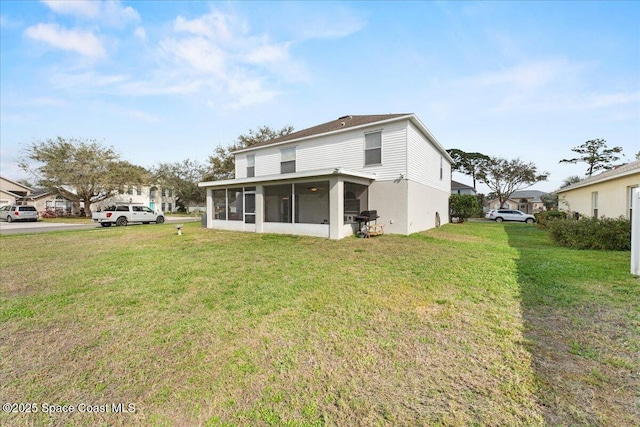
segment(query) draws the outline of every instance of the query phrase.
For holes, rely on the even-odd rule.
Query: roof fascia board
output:
[[[268,175],[255,177],[203,182],[198,184],[199,187],[220,187],[242,185],[291,180],[310,178],[319,178],[333,176],[343,176],[373,181],[376,179],[375,175],[338,168],[326,169],[300,172],[295,173]]]

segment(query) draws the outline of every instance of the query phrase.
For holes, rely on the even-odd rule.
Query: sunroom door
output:
[[[256,206],[255,199],[255,193],[245,193],[244,198],[245,196],[244,203],[245,203],[244,222],[248,224],[255,224],[255,210]]]

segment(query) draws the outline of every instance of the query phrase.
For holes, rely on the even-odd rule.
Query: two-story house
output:
[[[448,221],[448,204],[451,188],[451,158],[438,141],[414,114],[373,115],[347,116],[243,149],[235,152],[235,179],[199,183],[207,189],[207,227],[217,229],[316,236],[337,239],[352,235],[357,229],[356,215],[365,210],[377,210],[379,224],[383,224],[387,233],[408,234],[429,229]]]

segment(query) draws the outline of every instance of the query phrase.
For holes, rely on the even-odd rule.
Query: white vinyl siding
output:
[[[413,124],[410,124],[408,130],[408,178],[419,183],[444,191],[450,192],[451,164],[447,160],[426,138]]]
[[[296,171],[300,172],[332,168],[338,168],[375,174],[377,180],[393,180],[399,178],[400,174],[406,174],[407,157],[406,140],[406,129],[408,121],[386,124],[381,129],[380,125],[298,142],[296,149]],[[265,147],[250,154],[255,154],[256,176],[275,175],[280,174],[281,149],[288,147],[287,146]],[[383,165],[373,165],[364,167],[364,154],[365,134],[374,131],[381,131]],[[239,154],[236,158],[236,171],[244,173],[241,177],[245,177],[246,169],[246,154]],[[243,166],[239,167],[240,162]]]

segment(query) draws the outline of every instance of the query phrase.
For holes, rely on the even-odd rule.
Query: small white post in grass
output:
[[[183,224],[178,224],[174,227],[178,230],[178,235],[182,235],[181,229],[183,226]]]
[[[640,188],[634,188],[631,194],[631,206],[632,210],[631,227],[631,274],[640,276]]]

